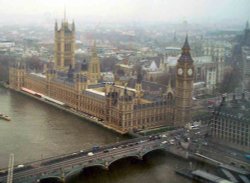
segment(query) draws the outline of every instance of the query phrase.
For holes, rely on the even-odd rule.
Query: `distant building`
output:
[[[106,82],[114,82],[115,81],[114,78],[114,74],[111,72],[102,72],[101,75],[103,81]]]
[[[161,76],[164,72],[164,70],[159,68],[154,60],[152,60],[150,64],[151,65],[145,66],[143,68],[144,72],[145,70],[146,75],[146,79],[149,81],[155,81],[157,77]]]
[[[9,41],[0,41],[0,49],[6,48],[10,48],[15,46],[15,42]]]
[[[229,102],[229,98],[226,98],[222,101],[221,106],[215,108],[210,124],[211,129],[211,135],[213,140],[219,143],[243,150],[249,153],[250,149],[250,112],[250,106],[249,95],[245,96],[243,93],[242,96],[238,98],[235,94]]]
[[[243,73],[242,71],[243,85],[243,89],[248,89],[249,91],[250,87],[250,47],[246,46],[243,46],[241,52],[242,50],[242,67],[243,65],[242,69]]]
[[[193,58],[194,60],[195,70],[195,74],[196,72],[194,80],[196,82],[204,82],[206,89],[203,94],[207,94],[209,93],[211,94],[216,87],[217,81],[217,64],[214,62],[213,61],[211,56],[203,56],[201,57],[195,57]]]
[[[243,80],[242,85],[243,83],[243,89],[250,89],[250,30],[248,21],[247,20],[245,31],[244,29],[244,34],[242,35],[241,46],[241,53],[242,63],[241,62],[242,69],[241,67],[242,72],[242,76]]]
[[[145,75],[144,79],[151,82],[155,82],[157,79],[158,78],[167,73],[169,73],[170,67],[173,65],[169,65],[169,56],[168,58],[166,54],[160,54],[156,57],[150,57],[146,59],[141,60],[140,63],[142,66],[143,72],[144,70]],[[175,62],[173,64],[175,69],[175,67],[177,62],[176,60],[179,58],[175,57],[176,58]]]
[[[223,79],[224,75],[225,61],[225,46],[224,48],[223,44],[214,42],[209,42],[211,43],[206,43],[203,47],[204,51],[204,55],[207,56],[211,56],[213,61],[216,65],[216,75],[217,75],[216,79],[216,83],[221,83]]]
[[[180,55],[181,53],[181,48],[177,47],[166,47],[165,49],[165,53],[168,55],[166,56],[170,56],[175,57]]]
[[[242,41],[241,39],[242,45],[247,46],[249,46],[250,48],[250,30],[249,23],[247,20],[246,25],[243,36],[242,37]]]

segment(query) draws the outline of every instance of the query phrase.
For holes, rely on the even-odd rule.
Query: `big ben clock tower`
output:
[[[185,42],[182,48],[182,52],[180,57],[177,62],[176,69],[176,93],[175,98],[176,96],[175,103],[175,115],[174,126],[178,127],[182,127],[184,126],[191,121],[191,117],[192,97],[193,86],[194,74],[194,69],[193,60],[190,54],[190,47],[188,41],[188,37],[186,36]]]

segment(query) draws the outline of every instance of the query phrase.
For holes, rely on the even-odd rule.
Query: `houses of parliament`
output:
[[[181,55],[177,63],[176,70],[176,87],[174,92],[170,86],[166,86],[166,92],[160,96],[151,95],[143,91],[142,78],[140,71],[137,72],[137,77],[135,87],[133,88],[117,84],[120,82],[106,83],[101,81],[100,62],[97,53],[95,44],[93,45],[91,58],[87,65],[81,65],[75,61],[75,26],[74,21],[71,25],[65,18],[60,25],[55,22],[54,39],[54,63],[48,63],[45,74],[29,72],[22,63],[16,63],[9,67],[9,87],[14,90],[20,91],[24,88],[30,90],[59,101],[65,104],[73,110],[94,116],[100,119],[104,125],[120,133],[126,133],[130,131],[156,128],[166,126],[172,126],[181,127],[191,121],[192,93],[193,88],[194,70],[193,61],[190,53],[190,49],[187,36],[183,46]]]

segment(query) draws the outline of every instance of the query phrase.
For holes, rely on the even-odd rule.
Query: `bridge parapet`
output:
[[[28,183],[37,182],[37,180],[42,180],[49,177],[55,178],[62,177],[68,177],[73,174],[79,173],[86,168],[93,167],[99,167],[103,169],[108,170],[111,165],[115,162],[125,158],[134,158],[139,160],[143,160],[143,157],[150,152],[157,150],[162,150],[169,151],[170,144],[163,144],[162,142],[163,140],[158,136],[154,138],[148,137],[138,138],[136,141],[135,139],[102,147],[97,151],[91,154],[94,155],[88,155],[91,150],[83,151],[67,155],[59,156],[54,159],[51,158],[47,161],[43,161],[42,163],[36,162],[33,167],[33,164],[29,164],[29,168],[22,171],[16,172],[14,174],[14,183]],[[5,183],[6,177],[0,175],[0,182]]]

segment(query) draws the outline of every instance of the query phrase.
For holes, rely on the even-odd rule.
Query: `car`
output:
[[[115,147],[111,149],[113,149],[114,150],[118,148]]]
[[[164,134],[162,135],[160,136],[164,138],[168,137]]]
[[[180,140],[180,136],[176,136],[174,137],[176,140]]]
[[[208,108],[211,109],[215,106],[212,105],[209,105]]]
[[[160,143],[165,144],[167,143],[167,141],[163,141]]]
[[[86,155],[91,156],[95,155],[94,154],[93,152],[90,152]]]
[[[250,154],[245,154],[245,158],[249,160],[250,160]]]
[[[209,144],[206,142],[201,143],[206,146]]]
[[[108,153],[109,151],[110,150],[106,149],[102,152],[104,153]]]
[[[170,139],[169,142],[172,146],[173,145],[175,141],[174,139]]]
[[[21,164],[16,166],[18,167],[16,168],[23,168],[25,166]]]
[[[93,146],[92,149],[93,152],[95,152],[99,150],[101,148],[98,146]]]
[[[237,153],[233,152],[230,152],[231,155],[236,156],[237,156]]]

